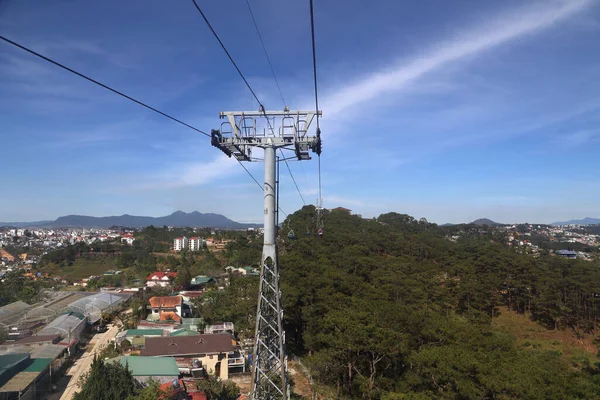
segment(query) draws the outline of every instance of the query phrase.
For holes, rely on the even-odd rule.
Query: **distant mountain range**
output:
[[[578,220],[572,220],[561,222],[555,222],[550,225],[552,225],[556,226],[563,225],[593,225],[600,224],[600,219],[596,218],[594,218],[586,217],[586,218]]]
[[[119,216],[100,217],[96,217],[76,215],[69,215],[60,217],[53,221],[21,222],[12,222],[6,223],[0,222],[0,226],[10,226],[22,228],[32,227],[47,228],[105,228],[113,226],[119,226],[135,228],[148,226],[152,225],[156,226],[189,227],[206,227],[217,228],[238,229],[255,228],[262,227],[262,224],[248,224],[235,222],[220,214],[194,212],[188,213],[181,211],[177,211],[170,215],[162,217],[133,216],[127,214]]]

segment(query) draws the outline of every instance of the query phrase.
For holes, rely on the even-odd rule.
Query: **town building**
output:
[[[174,243],[173,250],[176,251],[181,251],[187,249],[189,245],[189,240],[187,237],[183,236],[184,237],[179,237],[175,239],[174,238]]]
[[[157,320],[162,321],[180,321],[183,316],[188,316],[186,312],[184,315],[183,304],[183,300],[181,296],[156,296],[149,299],[149,301],[151,308],[151,313],[148,317],[148,320],[155,321]]]
[[[192,251],[199,251],[203,249],[206,244],[205,240],[203,238],[199,237],[191,237],[189,241],[189,249]]]
[[[229,375],[229,354],[236,351],[232,337],[228,334],[215,334],[211,335],[185,336],[175,336],[156,338],[146,338],[145,348],[141,350],[140,355],[148,357],[174,357],[178,367],[179,372],[184,375],[190,375],[194,377],[203,377],[208,374],[213,375],[222,379],[228,379]]]
[[[177,272],[162,272],[156,271],[158,272],[154,272],[147,276],[146,281],[146,286],[149,287],[159,286],[164,287],[170,286],[172,281],[177,278]]]
[[[176,361],[173,357],[153,357],[131,356],[120,356],[119,361],[124,367],[127,366],[131,372],[135,380],[141,384],[145,384],[151,379],[162,384],[178,379],[179,371]]]
[[[132,245],[135,240],[135,237],[130,233],[126,233],[121,236],[121,242],[125,243],[129,245]]]
[[[217,282],[214,278],[202,275],[200,275],[191,279],[190,284],[191,288],[197,290],[202,289],[209,285],[214,284]]]

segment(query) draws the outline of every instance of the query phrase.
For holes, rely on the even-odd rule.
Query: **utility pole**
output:
[[[290,111],[287,107],[282,111],[266,111],[260,106],[260,111],[236,112],[220,112],[220,118],[227,120],[221,124],[221,129],[211,131],[211,143],[230,157],[234,157],[239,161],[262,161],[252,156],[252,149],[256,147],[264,149],[264,240],[261,264],[259,294],[256,319],[255,342],[252,361],[252,373],[253,379],[251,399],[256,400],[290,399],[287,374],[287,357],[285,351],[285,335],[283,329],[283,317],[278,262],[276,215],[279,207],[277,203],[276,150],[290,150],[295,153],[290,157],[299,160],[310,160],[309,149],[318,154],[322,153],[320,136],[308,136],[308,129],[317,112],[313,111]],[[262,129],[257,127],[257,120],[267,123]]]

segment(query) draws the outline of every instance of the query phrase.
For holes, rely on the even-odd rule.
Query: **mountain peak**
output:
[[[471,224],[483,226],[483,225],[494,226],[503,225],[486,218],[481,218],[471,222]]]

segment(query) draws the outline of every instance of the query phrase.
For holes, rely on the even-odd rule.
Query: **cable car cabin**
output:
[[[321,237],[323,236],[323,230],[321,227],[318,231],[318,236]]]
[[[289,230],[291,231],[288,234],[288,239],[293,240],[296,238],[295,234],[293,230]]]

